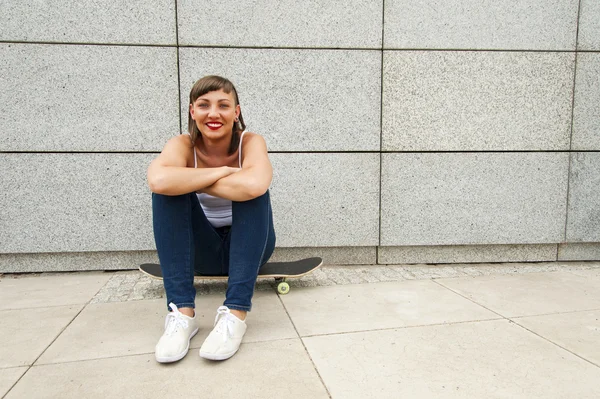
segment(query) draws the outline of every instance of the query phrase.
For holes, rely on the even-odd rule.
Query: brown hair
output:
[[[208,92],[222,90],[228,94],[233,93],[235,106],[239,105],[239,101],[237,92],[232,82],[225,78],[219,76],[211,75],[199,79],[193,86],[190,92],[190,106],[200,97]],[[232,137],[228,153],[233,154],[236,150],[238,146],[241,133],[245,130],[246,126],[243,120],[242,114],[240,109],[239,122],[234,122],[232,132]],[[191,113],[188,109],[188,131],[191,137],[193,146],[198,138],[201,137],[201,133],[191,115]]]

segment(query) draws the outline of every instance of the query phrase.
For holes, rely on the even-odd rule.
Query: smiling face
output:
[[[233,93],[227,93],[221,89],[217,91],[211,91],[197,98],[190,106],[190,115],[203,136],[209,139],[217,139],[231,134],[235,120],[239,115],[240,111],[240,106],[236,104]]]
[[[198,139],[220,140],[229,137],[230,139],[228,151],[230,155],[237,151],[241,134],[246,128],[239,104],[239,98],[233,83],[227,79],[216,75],[208,75],[198,80],[190,90],[188,120],[188,132],[194,145]],[[240,122],[234,122],[237,116]]]

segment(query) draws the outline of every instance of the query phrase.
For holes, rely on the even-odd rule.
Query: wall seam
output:
[[[383,157],[383,100],[384,78],[384,73],[383,69],[384,65],[384,53],[385,19],[385,0],[382,0],[382,10],[381,43],[380,56],[381,54],[380,75],[380,131],[379,136],[380,140],[379,151],[379,204],[378,209],[379,213],[378,234],[378,245],[376,246],[375,259],[376,264],[379,264],[379,249],[381,245],[382,225],[382,189]]]
[[[317,51],[321,50],[336,51],[381,51],[384,49],[377,47],[325,47],[279,46],[232,46],[224,44],[220,45],[179,44],[176,37],[177,44],[128,43],[121,43],[99,42],[95,43],[83,42],[64,42],[30,41],[0,40],[0,44],[48,45],[87,46],[126,47],[149,47],[172,48],[224,49],[253,50],[312,50]],[[484,48],[476,49],[454,48],[386,48],[385,51],[406,52],[494,52],[519,53],[573,53],[573,50],[550,49],[498,49]],[[579,53],[599,53],[600,50],[592,49],[575,50]]]
[[[176,49],[177,71],[177,76],[178,98],[178,106],[179,126],[180,134],[182,134],[182,126],[181,103],[181,92],[180,69],[180,57],[179,50],[180,48],[179,43],[178,20],[178,1],[174,0],[175,6],[175,22],[176,44]]]
[[[581,0],[579,0],[578,10],[577,14],[576,25],[575,55],[574,60],[574,67],[572,92],[571,115],[571,120],[570,131],[568,161],[567,182],[566,199],[565,218],[564,235],[563,242],[567,243],[570,198],[571,194],[570,189],[571,174],[573,154],[572,150],[574,126],[574,110],[575,106],[576,84],[577,70],[578,48],[579,25],[581,9]],[[557,262],[559,259],[559,254],[560,242],[557,246]]]

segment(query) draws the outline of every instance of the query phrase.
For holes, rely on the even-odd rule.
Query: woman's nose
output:
[[[217,107],[210,107],[209,110],[209,116],[218,116]]]

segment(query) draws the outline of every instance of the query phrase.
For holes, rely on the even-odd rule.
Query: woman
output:
[[[214,328],[200,348],[200,356],[212,360],[223,360],[235,355],[246,329],[246,313],[251,310],[251,301],[259,268],[268,261],[276,244],[268,188],[272,179],[272,169],[264,138],[254,133],[246,132],[236,89],[230,81],[218,76],[206,76],[195,83],[190,93],[188,133],[169,140],[158,157],[148,167],[148,182],[152,193],[154,235],[164,280],[164,285],[170,310],[165,322],[165,330],[156,347],[155,355],[158,362],[174,362],[186,356],[191,338],[198,332],[195,314],[195,301],[194,274],[215,275],[228,275],[228,286],[224,303],[217,311]]]

